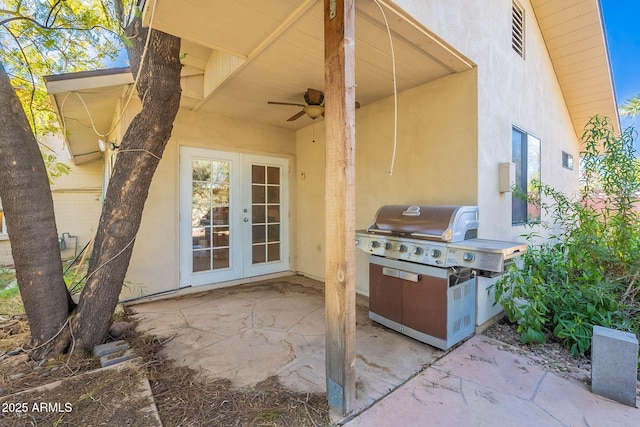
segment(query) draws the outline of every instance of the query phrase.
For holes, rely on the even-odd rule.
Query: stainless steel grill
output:
[[[378,209],[374,221],[368,229],[356,232],[356,246],[369,254],[370,318],[392,329],[442,349],[447,349],[473,333],[475,327],[476,303],[476,275],[479,271],[485,277],[501,273],[509,261],[525,252],[528,247],[524,244],[483,239],[478,239],[479,215],[477,206],[424,206],[386,205]]]
[[[401,236],[409,238],[432,240],[446,242],[456,242],[468,239],[477,235],[478,221],[478,208],[474,206],[417,206],[387,205],[381,207],[376,214],[375,222],[367,229],[367,233],[376,234]]]
[[[504,271],[505,262],[526,252],[527,244],[481,239],[476,239],[479,223],[478,208],[474,206],[412,206],[388,205],[380,208],[372,225],[366,230],[356,232],[358,248],[373,255],[439,267],[465,267],[497,273]]]

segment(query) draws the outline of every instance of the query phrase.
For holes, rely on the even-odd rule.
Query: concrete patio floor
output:
[[[300,276],[289,276],[282,278],[145,303],[132,306],[138,323],[137,330],[165,338],[174,337],[165,344],[164,353],[181,365],[192,368],[209,378],[227,378],[238,388],[249,387],[276,374],[283,385],[300,392],[326,392],[325,377],[324,302],[323,283]],[[443,352],[374,323],[368,317],[368,302],[366,298],[357,296],[356,341],[356,397],[355,412],[360,412],[442,356]]]
[[[349,427],[408,426],[640,426],[640,410],[596,395],[582,382],[543,370],[535,361],[504,344],[479,334],[446,353],[373,323],[368,317],[368,300],[357,296],[356,353],[356,402],[354,410],[346,418],[332,417],[335,424]],[[139,322],[138,329],[164,338],[173,337],[162,350],[178,363],[193,368],[209,378],[227,378],[238,388],[251,386],[275,374],[284,386],[302,392],[325,392],[324,306],[323,283],[299,276],[283,278],[135,305],[133,309]]]

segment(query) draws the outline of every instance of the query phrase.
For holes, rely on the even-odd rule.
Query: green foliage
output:
[[[9,316],[24,313],[24,307],[21,300],[18,287],[15,278],[15,273],[12,269],[0,267],[0,316]]]
[[[115,58],[122,45],[119,35],[120,27],[110,12],[113,8],[112,1],[84,0],[47,1],[42,0],[6,0],[0,9],[0,65],[5,69],[25,111],[35,136],[50,134],[65,130],[59,128],[56,114],[50,103],[42,76],[102,68],[106,58]],[[62,175],[69,173],[69,167],[63,163],[58,162],[55,156],[47,152],[47,147],[41,146],[50,182]]]
[[[49,182],[52,183],[55,179],[59,177],[70,173],[71,169],[69,165],[59,162],[54,154],[42,153],[45,164],[49,178]]]
[[[8,0],[3,2],[0,12],[0,61],[10,78],[13,86],[24,107],[35,134],[40,135],[54,132],[57,121],[54,112],[49,104],[42,76],[100,68],[106,58],[115,58],[121,46],[118,35],[119,27],[109,12],[111,8],[108,1],[92,0],[70,0],[62,1],[30,0]]]
[[[9,316],[24,313],[24,307],[20,296],[20,292],[17,284],[15,271],[10,268],[0,267],[0,315]],[[86,280],[86,266],[77,269],[72,262],[65,262],[63,266],[64,270],[64,279],[71,294],[73,295],[81,292]]]
[[[637,306],[636,296],[640,290],[640,218],[636,206],[640,192],[640,168],[634,156],[633,143],[636,134],[631,127],[617,137],[606,117],[595,116],[589,122],[583,135],[584,150],[582,154],[582,186],[580,195],[572,198],[540,182],[535,183],[540,188],[541,198],[537,202],[549,220],[541,225],[551,231],[551,238],[543,244],[535,245],[536,233],[529,234],[530,249],[523,257],[522,269],[512,264],[496,286],[496,302],[501,302],[512,323],[517,321],[522,343],[541,343],[545,341],[544,330],[552,330],[555,336],[564,342],[574,355],[584,354],[589,348],[594,324],[634,332],[638,330],[639,321],[633,314]]]
[[[623,105],[619,109],[619,113],[624,116],[633,118],[640,116],[640,95],[636,95],[631,98],[627,99]]]

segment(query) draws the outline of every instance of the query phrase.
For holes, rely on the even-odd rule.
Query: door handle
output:
[[[404,280],[415,282],[417,283],[419,280],[419,275],[415,273],[408,272],[401,270],[393,268],[387,267],[383,267],[383,275],[398,278]]]
[[[248,222],[250,220],[246,217],[244,218],[243,219],[244,222]]]

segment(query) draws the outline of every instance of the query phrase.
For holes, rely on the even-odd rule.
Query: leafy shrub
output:
[[[595,116],[589,122],[583,135],[581,191],[577,197],[570,197],[540,182],[533,183],[540,188],[541,199],[534,201],[547,215],[550,221],[538,225],[551,230],[551,238],[543,244],[535,245],[533,241],[537,236],[534,232],[527,237],[531,244],[520,268],[510,265],[503,278],[496,283],[496,302],[500,302],[511,321],[517,322],[522,343],[543,343],[545,339],[544,328],[552,329],[555,336],[564,342],[573,355],[584,354],[590,347],[593,326],[597,325],[635,332],[638,328],[636,295],[640,292],[640,218],[636,205],[640,191],[640,168],[634,156],[633,142],[636,132],[631,128],[626,129],[619,137],[614,134],[613,127],[605,117]]]

